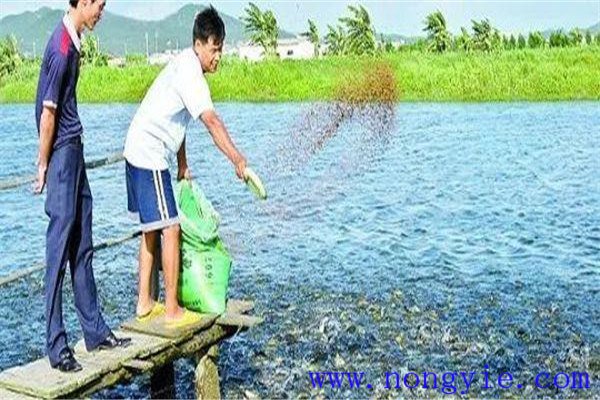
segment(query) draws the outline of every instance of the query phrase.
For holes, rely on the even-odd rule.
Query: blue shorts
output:
[[[129,214],[141,224],[141,230],[145,232],[163,229],[172,225],[179,224],[179,220],[171,180],[170,174],[168,170],[152,170],[135,167],[126,161],[126,176],[128,207]]]

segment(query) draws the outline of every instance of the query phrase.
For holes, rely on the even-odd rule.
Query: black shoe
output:
[[[113,349],[119,347],[128,347],[131,343],[131,338],[118,338],[111,332],[106,339],[99,344],[96,348],[96,350],[108,350]]]
[[[61,372],[70,373],[77,372],[82,370],[82,366],[77,361],[74,356],[72,352],[69,348],[65,348],[67,349],[62,350],[59,356],[59,361],[53,368],[60,370]]]

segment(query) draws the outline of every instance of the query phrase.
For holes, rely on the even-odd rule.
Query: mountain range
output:
[[[134,53],[153,53],[190,46],[192,39],[192,26],[194,15],[205,6],[189,4],[184,6],[174,13],[160,20],[141,20],[105,12],[101,21],[94,33],[99,39],[101,50],[117,56]],[[0,38],[10,34],[15,35],[23,52],[29,55],[39,55],[43,52],[47,39],[64,14],[64,10],[52,9],[45,6],[35,11],[29,11],[19,14],[6,16],[0,20]],[[220,12],[226,28],[226,46],[234,46],[249,40],[249,36],[244,32],[244,23],[239,19]],[[417,37],[408,37],[396,34],[382,34],[383,38],[393,41],[412,42],[418,39]],[[296,36],[290,32],[280,29],[280,38],[290,38]],[[594,33],[600,32],[600,22],[586,29]],[[544,32],[548,37],[550,31]]]
[[[176,12],[160,20],[148,21],[131,18],[107,12],[103,16],[94,33],[99,39],[101,50],[114,55],[137,53],[145,54],[147,50],[151,53],[190,46],[192,41],[192,29],[194,17],[204,6],[189,4],[184,6]],[[45,6],[35,11],[6,16],[0,20],[0,38],[10,34],[15,35],[23,53],[40,55],[50,35],[64,14],[64,10],[52,9]],[[226,28],[226,38],[225,45],[233,45],[247,41],[249,37],[244,31],[244,24],[239,19],[220,12]],[[286,31],[280,29],[279,38],[288,38],[296,36]]]

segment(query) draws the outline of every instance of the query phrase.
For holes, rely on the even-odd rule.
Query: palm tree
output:
[[[271,52],[267,52],[267,55],[275,57],[277,56],[277,43],[279,36],[279,30],[278,26],[277,21],[273,12],[271,10],[264,12],[263,17],[265,28],[266,35],[268,39],[267,41],[270,51]]]
[[[510,40],[508,36],[506,35],[502,35],[502,41],[503,49],[506,50],[510,50]]]
[[[250,34],[250,38],[251,42],[262,47],[266,58],[276,57],[277,53],[277,42],[279,34],[279,30],[277,25],[277,21],[272,11],[269,10],[264,12],[259,9],[260,8],[253,3],[249,3],[249,6],[245,9],[246,15],[241,18],[245,25],[245,31]]]
[[[473,43],[471,38],[466,28],[462,27],[461,28],[461,34],[455,38],[455,48],[458,50],[469,52],[471,51],[473,47]]]
[[[445,18],[439,10],[426,16],[424,32],[425,30],[428,34],[429,44],[429,50],[441,53],[449,49],[451,42],[451,36],[447,29],[447,26]]]
[[[348,49],[351,53],[359,55],[366,54],[374,54],[376,47],[375,31],[372,26],[370,17],[367,10],[363,6],[359,5],[358,7],[352,6],[348,6],[349,11],[353,14],[351,17],[340,18],[340,22],[346,26],[347,30]]]
[[[81,45],[81,59],[83,64],[95,66],[106,66],[108,63],[108,55],[101,53],[98,40],[95,36],[91,35],[86,35],[83,39]]]
[[[343,55],[347,53],[347,45],[348,41],[346,33],[341,25],[336,27],[338,28],[334,28],[330,25],[328,25],[328,32],[325,37],[325,41],[327,46],[327,53],[333,55]]]
[[[378,46],[378,51],[380,52],[387,53],[391,53],[395,51],[396,49],[394,45],[390,39],[386,39],[383,35],[380,35],[380,38]]]
[[[501,36],[498,30],[491,25],[488,19],[485,19],[479,22],[472,20],[473,26],[472,28],[474,32],[473,38],[475,47],[476,48],[483,51],[490,52],[499,49],[501,45]]]
[[[518,39],[518,47],[519,49],[523,49],[526,48],[527,44],[525,37],[521,34],[519,34]]]
[[[561,30],[557,30],[552,32],[549,38],[549,46],[552,47],[567,47],[569,44],[569,39],[565,33]]]
[[[10,35],[0,40],[0,78],[9,74],[17,70],[17,68],[22,64],[22,59],[19,48],[17,39],[14,35]]]
[[[511,34],[510,39],[510,47],[511,49],[515,49],[517,46],[517,41],[514,36],[515,35]]]
[[[570,43],[574,46],[581,46],[584,38],[582,33],[580,29],[578,28],[574,28],[574,29],[570,31],[569,35]]]
[[[528,39],[528,46],[531,48],[539,48],[544,47],[545,43],[545,39],[543,35],[539,31],[535,31],[530,33]]]
[[[309,19],[308,22],[309,26],[309,30],[308,31],[301,34],[301,36],[307,37],[309,41],[313,44],[314,48],[314,57],[318,57],[320,53],[320,40],[319,36],[318,29],[313,21]]]

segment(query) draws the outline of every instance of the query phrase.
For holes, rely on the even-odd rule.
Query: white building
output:
[[[311,42],[304,38],[295,38],[291,39],[283,39],[278,41],[277,52],[281,59],[309,59],[314,57],[314,46]]]
[[[264,55],[262,47],[250,44],[245,44],[247,45],[242,45],[236,49],[232,51],[233,54],[237,54],[241,59],[252,61],[258,61],[262,59]]]
[[[180,50],[166,50],[166,51],[162,53],[158,53],[150,54],[148,57],[148,63],[152,65],[163,65],[168,63],[180,53]]]
[[[297,37],[299,38],[283,39],[278,40],[277,45],[277,54],[280,59],[309,59],[314,57],[314,45],[303,37]],[[252,44],[245,44],[236,49],[232,49],[231,54],[237,54],[242,59],[253,61],[258,61],[264,58],[263,47]]]
[[[125,66],[126,64],[126,59],[123,57],[112,57],[108,59],[108,65],[109,67],[120,68]]]

